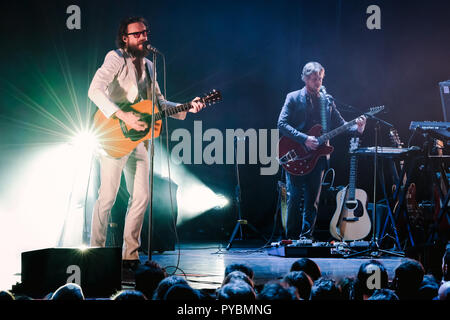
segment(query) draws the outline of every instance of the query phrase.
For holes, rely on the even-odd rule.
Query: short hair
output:
[[[438,293],[439,300],[450,300],[450,281],[446,281],[448,282],[444,282],[440,287]]]
[[[221,287],[217,292],[217,300],[244,300],[242,301],[251,300],[256,300],[256,294],[253,288],[244,281],[233,281]]]
[[[303,271],[295,271],[288,273],[282,280],[291,286],[292,286],[296,288],[299,295],[301,299],[307,300],[309,299],[313,283],[310,277]]]
[[[153,300],[163,300],[165,295],[167,292],[173,285],[180,284],[188,285],[187,281],[183,278],[179,276],[169,276],[164,279],[159,283],[157,288],[155,289],[153,297]]]
[[[133,301],[138,301],[147,300],[147,297],[141,292],[137,290],[123,290],[118,292],[111,297],[111,300]]]
[[[254,277],[254,271],[248,266],[244,264],[236,263],[234,263],[229,265],[225,268],[225,277],[229,274],[234,271],[240,271],[247,275],[252,281]]]
[[[339,289],[341,292],[342,299],[347,300],[355,300],[354,286],[355,280],[355,279],[351,277],[345,277],[339,281],[337,285]]]
[[[146,261],[144,265],[140,265],[135,272],[135,289],[142,292],[147,297],[152,297],[156,288],[157,288],[159,283],[165,278],[168,277],[164,269],[160,265],[153,261]]]
[[[372,260],[362,263],[360,266],[354,285],[355,292],[354,292],[356,300],[362,300],[364,294],[368,296],[372,295],[376,289],[388,288],[389,284],[388,274],[386,269],[382,263],[376,260]],[[368,287],[368,282],[369,278],[374,274],[371,266],[374,266],[379,269],[380,273],[380,288],[374,288],[372,289]]]
[[[313,281],[315,281],[321,277],[321,272],[319,266],[312,260],[308,258],[301,258],[294,262],[291,267],[290,271],[303,271],[310,276]]]
[[[121,49],[125,48],[125,41],[124,43],[123,38],[127,33],[127,29],[129,24],[135,23],[139,22],[144,24],[145,26],[148,31],[149,27],[147,20],[144,18],[139,16],[135,16],[133,17],[129,17],[125,18],[120,22],[117,34],[116,41],[116,46]]]
[[[290,287],[287,288],[281,284],[277,282],[267,282],[264,286],[258,296],[258,300],[298,300],[298,296],[296,291],[294,288]]]
[[[341,300],[342,298],[341,294],[338,288],[335,283],[335,281],[330,279],[320,278],[314,282],[313,287],[312,285],[310,300]]]
[[[443,278],[444,281],[450,281],[450,274],[449,270],[450,262],[450,249],[447,248],[443,256],[442,266]]]
[[[316,62],[308,62],[303,68],[301,76],[301,78],[304,82],[311,74],[316,73],[320,73],[324,68],[320,63]]]
[[[395,270],[395,275],[394,282],[396,286],[396,291],[400,299],[403,298],[398,294],[404,294],[408,295],[417,293],[418,289],[419,289],[423,280],[424,274],[424,269],[420,262],[412,259],[407,259],[399,265]]]
[[[254,284],[253,282],[248,275],[241,271],[235,270],[228,274],[224,279],[222,283],[222,285],[225,285],[229,283],[237,280],[238,281],[243,281],[249,285],[253,288],[254,288]]]
[[[2,290],[1,292],[0,290],[0,301],[10,301],[15,300],[15,299],[14,295],[10,292],[6,290]]]
[[[369,300],[399,300],[398,296],[395,293],[395,292],[389,289],[383,288],[385,289],[379,289],[375,290],[373,294],[367,299]]]
[[[175,284],[168,289],[163,298],[163,300],[185,300],[194,301],[201,300],[201,295],[199,291],[193,288],[187,284]]]
[[[76,301],[79,300],[85,300],[84,295],[82,289],[78,284],[74,283],[68,283],[58,288],[52,295],[50,299],[51,300]]]

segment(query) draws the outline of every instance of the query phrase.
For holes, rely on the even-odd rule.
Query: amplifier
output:
[[[442,105],[443,113],[443,117],[444,121],[450,121],[450,80],[448,80],[439,83],[440,92]]]

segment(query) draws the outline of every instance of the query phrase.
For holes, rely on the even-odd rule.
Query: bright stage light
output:
[[[98,141],[97,137],[94,132],[90,131],[82,131],[75,135],[74,137],[70,143],[70,144],[74,146],[78,151],[83,150],[90,153],[94,152],[95,150],[98,146]]]
[[[181,186],[178,190],[177,194],[177,198],[178,210],[180,219],[178,221],[180,224],[183,220],[192,218],[202,213],[214,208],[222,208],[226,206],[229,202],[223,195],[219,195],[215,193],[209,188],[204,185],[199,184],[194,186],[190,185]]]

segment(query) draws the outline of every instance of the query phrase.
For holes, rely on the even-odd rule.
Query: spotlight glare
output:
[[[72,139],[71,143],[75,148],[88,151],[92,151],[97,148],[98,144],[98,141],[96,136],[93,132],[89,131],[81,131]]]

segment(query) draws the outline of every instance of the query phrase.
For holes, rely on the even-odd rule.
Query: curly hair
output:
[[[117,34],[116,41],[116,46],[121,49],[125,48],[125,41],[124,43],[123,38],[127,33],[127,29],[128,25],[134,23],[139,22],[144,24],[145,25],[147,30],[150,28],[146,19],[142,17],[127,17],[120,22],[119,27]]]

